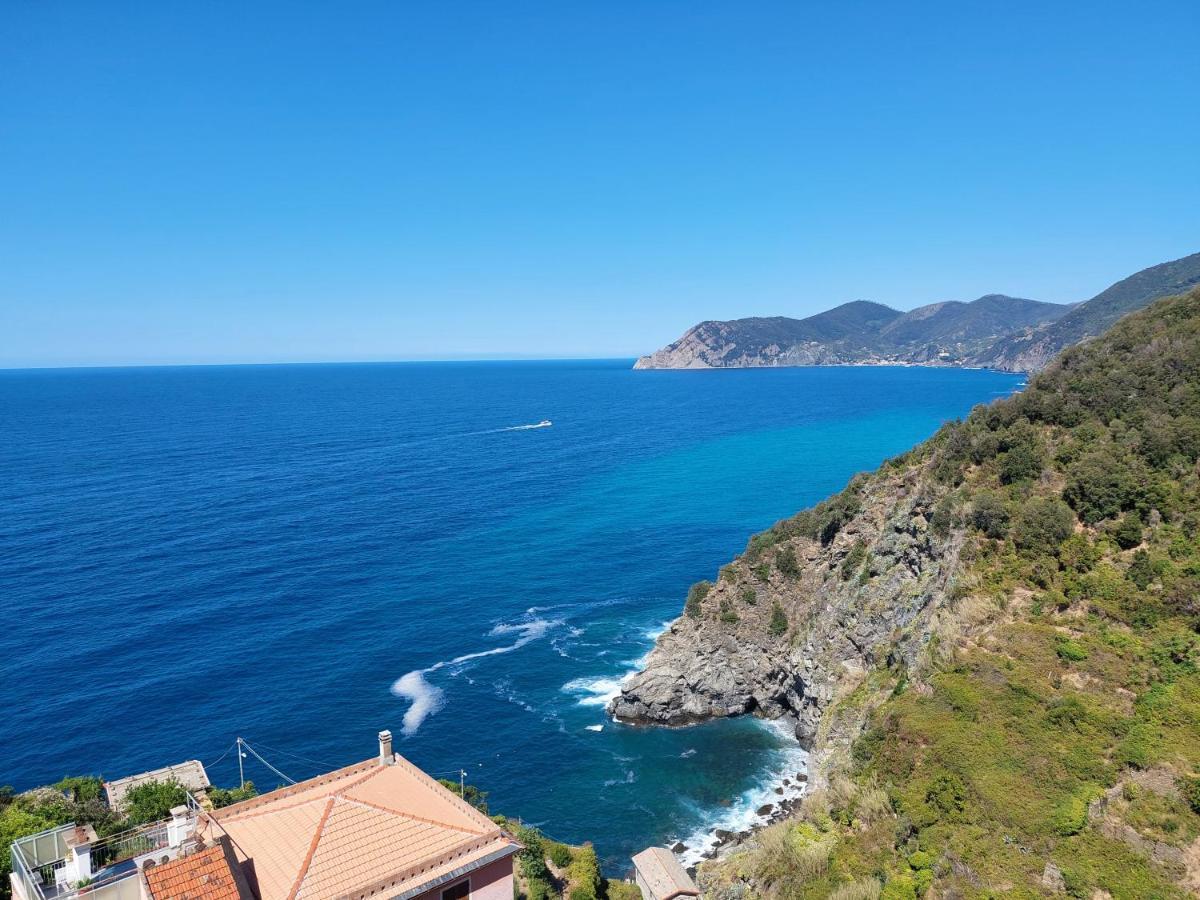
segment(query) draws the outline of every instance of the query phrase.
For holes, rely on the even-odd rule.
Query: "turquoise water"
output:
[[[0,683],[19,686],[0,725],[0,782],[23,788],[82,771],[116,777],[188,758],[204,760],[216,783],[237,781],[234,737],[245,736],[283,775],[299,779],[373,755],[379,728],[397,732],[397,750],[436,775],[466,777],[490,794],[492,809],[533,822],[565,840],[594,839],[610,872],[650,842],[681,839],[698,848],[712,828],[748,824],[781,773],[797,771],[804,759],[783,729],[748,719],[675,730],[638,729],[607,722],[603,706],[681,605],[686,588],[741,550],[749,534],[841,487],[851,475],[911,446],[947,420],[1016,387],[1020,378],[986,371],[834,368],[633,373],[627,361],[587,362],[228,367],[0,372],[0,414],[5,424],[0,555]],[[282,780],[250,757],[246,775],[267,788]]]

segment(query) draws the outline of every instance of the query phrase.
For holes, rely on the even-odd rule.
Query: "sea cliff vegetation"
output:
[[[824,771],[797,818],[764,829],[744,849],[701,866],[700,879],[714,896],[807,898],[1032,897],[1174,898],[1200,892],[1200,341],[1200,290],[1125,317],[1100,339],[1067,351],[1015,397],[983,407],[829,500],[753,538],[739,565],[785,571],[797,563],[779,553],[797,540],[832,546],[877,482],[920,470],[928,530],[958,551],[950,583],[916,653],[872,652],[872,665],[824,706],[814,745]],[[857,539],[845,548],[835,576],[848,584],[871,583],[871,542]],[[700,602],[689,614],[717,627],[720,610]]]

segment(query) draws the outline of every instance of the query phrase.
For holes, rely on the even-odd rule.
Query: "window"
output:
[[[441,900],[468,900],[470,893],[470,884],[469,880],[464,880],[443,890],[441,894]]]

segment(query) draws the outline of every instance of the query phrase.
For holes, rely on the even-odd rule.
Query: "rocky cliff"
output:
[[[624,721],[677,726],[711,718],[751,713],[774,718],[790,713],[796,720],[797,737],[809,747],[816,741],[823,711],[834,697],[882,663],[910,659],[928,640],[936,615],[951,594],[963,538],[962,528],[945,527],[936,514],[945,489],[932,477],[928,463],[889,467],[855,479],[842,494],[756,537],[742,556],[724,568],[715,584],[693,587],[687,611],[662,635],[643,669],[610,705],[610,712]]]
[[[708,896],[724,900],[751,898],[1041,896],[1200,897],[1200,288],[1124,317],[1101,337],[1063,352],[1019,394],[981,408],[870,475],[857,476],[843,492],[753,537],[744,553],[720,571],[716,582],[693,585],[683,612],[609,709],[618,717],[638,723],[676,725],[740,714],[795,717],[797,736],[811,747],[808,791],[798,810],[699,868],[698,878]]]

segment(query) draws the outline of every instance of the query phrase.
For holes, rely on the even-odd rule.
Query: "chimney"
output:
[[[379,763],[384,766],[393,764],[392,735],[390,730],[384,730],[379,732],[378,736],[379,744]]]

